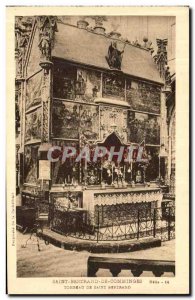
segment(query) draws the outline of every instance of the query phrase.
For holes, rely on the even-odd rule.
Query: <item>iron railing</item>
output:
[[[111,220],[104,220],[102,223],[102,209],[97,209],[95,215],[90,214],[86,211],[73,209],[63,211],[54,208],[52,212],[52,216],[50,225],[52,230],[64,235],[86,240],[90,240],[98,242],[101,241],[117,241],[138,239],[148,237],[152,237],[159,238],[163,241],[167,241],[175,238],[175,206],[170,206],[172,207],[145,209],[140,209],[126,212],[126,217],[124,217],[124,211],[121,218],[120,213]]]

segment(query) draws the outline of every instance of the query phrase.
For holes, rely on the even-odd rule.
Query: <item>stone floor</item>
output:
[[[163,243],[161,247],[154,248],[127,253],[103,254],[91,254],[86,251],[80,251],[82,252],[64,250],[54,246],[50,244],[46,245],[42,240],[41,243],[41,249],[40,253],[37,249],[36,238],[29,242],[26,249],[21,247],[25,243],[29,236],[29,234],[24,235],[17,231],[17,259],[18,257],[17,267],[18,277],[85,277],[87,273],[87,260],[90,254],[91,255],[127,258],[138,258],[166,260],[175,260],[175,242],[174,240]],[[112,276],[108,270],[99,270],[97,274],[99,276]],[[119,275],[119,277],[126,276],[133,276],[129,271],[122,271]],[[144,272],[141,276],[151,276],[151,273]],[[164,276],[172,276],[171,274],[165,273]]]

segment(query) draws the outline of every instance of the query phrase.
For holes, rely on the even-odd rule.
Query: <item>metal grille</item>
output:
[[[102,224],[102,208],[101,205],[94,215],[92,215],[85,211],[79,212],[73,209],[65,211],[60,211],[54,208],[52,213],[51,228],[52,230],[64,235],[86,240],[103,241],[117,241],[139,239],[146,237],[158,237],[163,241],[167,241],[175,238],[175,208],[174,206],[162,208],[148,208],[136,209],[129,211],[127,210],[126,220],[123,218],[114,216],[113,221],[110,220],[106,221]],[[124,218],[124,211],[123,216]]]

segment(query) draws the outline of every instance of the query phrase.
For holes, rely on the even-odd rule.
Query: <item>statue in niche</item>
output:
[[[108,49],[108,56],[106,56],[106,59],[110,68],[112,68],[116,69],[121,70],[122,56],[123,52],[124,54],[124,49],[126,44],[125,44],[123,49],[122,51],[118,50],[117,46],[117,42],[111,42],[111,43]]]
[[[165,71],[165,82],[166,86],[170,86],[171,84],[171,80],[170,67],[169,69],[168,65]]]
[[[49,60],[50,58],[51,43],[50,40],[49,32],[45,32],[45,33],[43,32],[40,39],[39,46],[40,49],[42,54],[45,58]]]
[[[81,96],[85,94],[86,88],[86,83],[82,73],[83,72],[79,72],[77,81],[76,82],[76,95],[77,95]]]
[[[93,94],[93,98],[96,98],[97,97],[98,89],[96,85],[95,85],[93,89],[92,90]]]

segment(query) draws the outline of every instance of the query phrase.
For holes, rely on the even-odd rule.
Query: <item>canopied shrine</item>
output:
[[[102,214],[102,223],[117,217],[117,212],[133,208],[148,208],[161,206],[162,192],[160,185],[164,185],[166,178],[166,158],[162,153],[166,147],[166,95],[169,91],[170,75],[167,66],[167,40],[157,40],[158,51],[155,56],[150,44],[146,38],[143,45],[126,40],[116,31],[107,33],[100,20],[94,28],[89,28],[87,22],[83,19],[79,20],[76,26],[64,23],[60,17],[41,16],[34,18],[17,18],[16,23],[16,93],[20,123],[20,138],[18,154],[18,179],[22,200],[22,205],[33,205],[33,201],[38,202],[44,200],[45,209],[53,209],[49,213],[50,219],[57,218],[52,213],[54,209],[67,212],[73,209],[80,214],[84,212],[87,217],[96,216],[97,209],[101,208]],[[148,163],[137,162],[135,154],[132,162],[109,162],[105,158],[93,163],[77,162],[71,157],[64,162],[59,158],[57,162],[52,162],[47,159],[48,150],[53,146],[59,146],[62,150],[66,146],[76,147],[79,151],[86,144],[91,150],[97,145],[124,147],[131,145],[138,146],[143,145]]]

